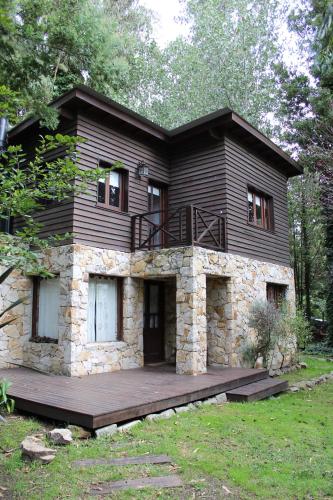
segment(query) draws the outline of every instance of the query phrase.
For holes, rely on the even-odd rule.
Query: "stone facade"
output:
[[[32,304],[32,280],[16,274],[11,276],[0,289],[0,308],[12,302],[18,297],[27,296],[25,304],[17,307],[13,313],[16,318],[14,323],[4,328],[0,338],[0,366],[7,366],[13,363],[34,367],[45,371],[75,376],[143,366],[143,327],[144,279],[165,279],[165,351],[167,360],[176,362],[177,373],[188,374],[204,373],[208,364],[227,366],[242,366],[244,347],[253,334],[248,325],[249,308],[256,299],[266,299],[266,282],[286,285],[287,301],[293,311],[295,302],[293,272],[290,268],[197,247],[187,247],[130,253],[100,249],[79,245],[69,245],[48,250],[43,258],[49,269],[60,276],[60,287],[61,291],[58,324],[59,339],[57,344],[31,342]],[[90,274],[123,277],[123,333],[121,342],[87,343],[88,282]],[[283,361],[288,365],[293,346],[289,346]]]

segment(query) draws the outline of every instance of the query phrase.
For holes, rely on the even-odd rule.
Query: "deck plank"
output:
[[[196,376],[178,375],[174,373],[174,367],[147,367],[82,377],[67,377],[59,375],[47,375],[25,368],[0,369],[0,378],[8,378],[12,384],[8,392],[9,396],[15,399],[17,408],[38,415],[89,427],[96,428],[142,416],[220,393],[267,378],[267,371],[263,370],[236,368],[210,368],[206,374]]]

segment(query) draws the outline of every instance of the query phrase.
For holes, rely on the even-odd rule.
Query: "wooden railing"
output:
[[[226,251],[226,222],[225,218],[215,213],[192,205],[188,205],[168,212],[164,211],[155,211],[138,214],[132,216],[132,251],[148,249],[146,250],[183,246],[196,245],[215,250]]]

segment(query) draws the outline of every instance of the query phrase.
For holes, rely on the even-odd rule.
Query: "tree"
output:
[[[238,111],[253,124],[267,131],[272,123],[266,114],[274,112],[277,105],[275,76],[272,65],[278,61],[278,51],[275,24],[278,11],[278,1],[255,2],[248,0],[187,0],[185,20],[191,27],[190,39],[179,38],[168,46],[160,57],[159,69],[156,73],[155,86],[156,95],[143,102],[140,109],[151,118],[168,127],[173,127],[189,121],[226,106]]]
[[[125,103],[140,81],[142,67],[141,61],[150,46],[150,17],[145,9],[138,7],[136,0],[4,0],[0,9],[0,44],[2,55],[0,62],[0,83],[17,92],[22,101],[17,110],[17,121],[27,113],[32,112],[40,116],[49,127],[55,128],[57,121],[56,111],[46,106],[50,101],[79,83],[85,83],[96,90]]]
[[[284,112],[288,125],[287,141],[298,153],[300,159],[307,167],[312,177],[316,179],[319,192],[318,204],[321,209],[320,213],[325,235],[325,254],[327,266],[326,277],[326,307],[329,324],[329,332],[328,337],[333,346],[333,175],[332,147],[333,141],[333,57],[332,53],[333,41],[333,10],[332,3],[328,0],[307,0],[303,5],[301,10],[294,13],[291,19],[291,27],[302,36],[308,48],[312,76],[315,80],[315,84],[311,83],[308,77],[304,75],[291,74],[284,70],[280,71],[282,95],[284,102]]]

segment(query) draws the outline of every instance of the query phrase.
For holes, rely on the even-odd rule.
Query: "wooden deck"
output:
[[[207,374],[197,376],[175,375],[174,367],[164,366],[142,368],[88,376],[80,378],[72,378],[63,376],[45,375],[29,369],[19,368],[0,370],[0,378],[6,378],[12,382],[8,395],[16,400],[16,409],[27,411],[32,414],[83,426],[92,429],[132,419],[211,396],[266,378],[268,372],[264,370],[233,368],[218,369],[210,368]]]

